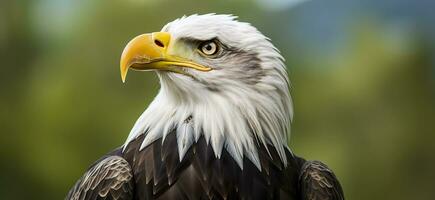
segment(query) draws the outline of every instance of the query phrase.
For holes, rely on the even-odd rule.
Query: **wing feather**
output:
[[[132,199],[133,195],[133,187],[132,174],[130,166],[126,160],[119,156],[110,156],[99,161],[85,173],[82,178],[78,180],[74,187],[70,191],[65,199],[68,200],[81,200],[120,199]]]
[[[344,195],[341,186],[333,172],[329,169],[326,165],[319,161],[307,161],[302,167],[299,181],[300,181],[301,190],[302,198],[304,200],[344,200]]]

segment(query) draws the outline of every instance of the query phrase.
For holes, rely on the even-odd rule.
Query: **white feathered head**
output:
[[[286,163],[285,150],[293,112],[286,69],[282,57],[269,40],[254,27],[247,23],[237,21],[235,16],[227,15],[205,14],[183,17],[165,25],[161,31],[137,36],[128,43],[122,54],[121,61],[121,75],[124,82],[129,67],[136,70],[155,70],[160,78],[161,88],[155,99],[137,121],[128,138],[126,144],[141,134],[146,135],[142,144],[142,148],[176,130],[180,161],[191,145],[201,137],[205,138],[208,143],[212,146],[216,156],[220,157],[223,149],[227,150],[243,169],[243,157],[245,156],[261,169],[257,153],[257,145],[271,145],[275,147],[283,162]]]

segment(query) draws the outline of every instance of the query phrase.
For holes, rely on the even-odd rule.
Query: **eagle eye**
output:
[[[214,41],[206,41],[200,44],[198,49],[204,54],[208,56],[210,56],[216,54],[218,51],[218,44]]]

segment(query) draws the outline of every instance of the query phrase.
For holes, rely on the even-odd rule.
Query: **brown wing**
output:
[[[300,181],[301,196],[303,200],[344,200],[344,195],[341,186],[333,172],[324,164],[318,161],[307,161],[302,167],[299,181]]]
[[[119,199],[126,200],[133,198],[133,186],[132,175],[130,166],[126,160],[119,156],[110,156],[99,161],[93,166],[81,177],[70,191],[65,199],[68,200],[100,200],[104,199],[111,200]]]

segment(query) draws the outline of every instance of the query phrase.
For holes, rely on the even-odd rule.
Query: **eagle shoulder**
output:
[[[89,168],[89,170],[81,177],[70,191],[65,199],[68,200],[81,200],[120,199],[133,199],[133,182],[132,177],[133,177],[131,168],[128,162],[120,156],[113,155],[102,159]]]
[[[344,200],[344,196],[342,188],[338,180],[333,172],[326,165],[319,161],[306,161],[302,167],[299,179],[302,199],[305,200]]]

